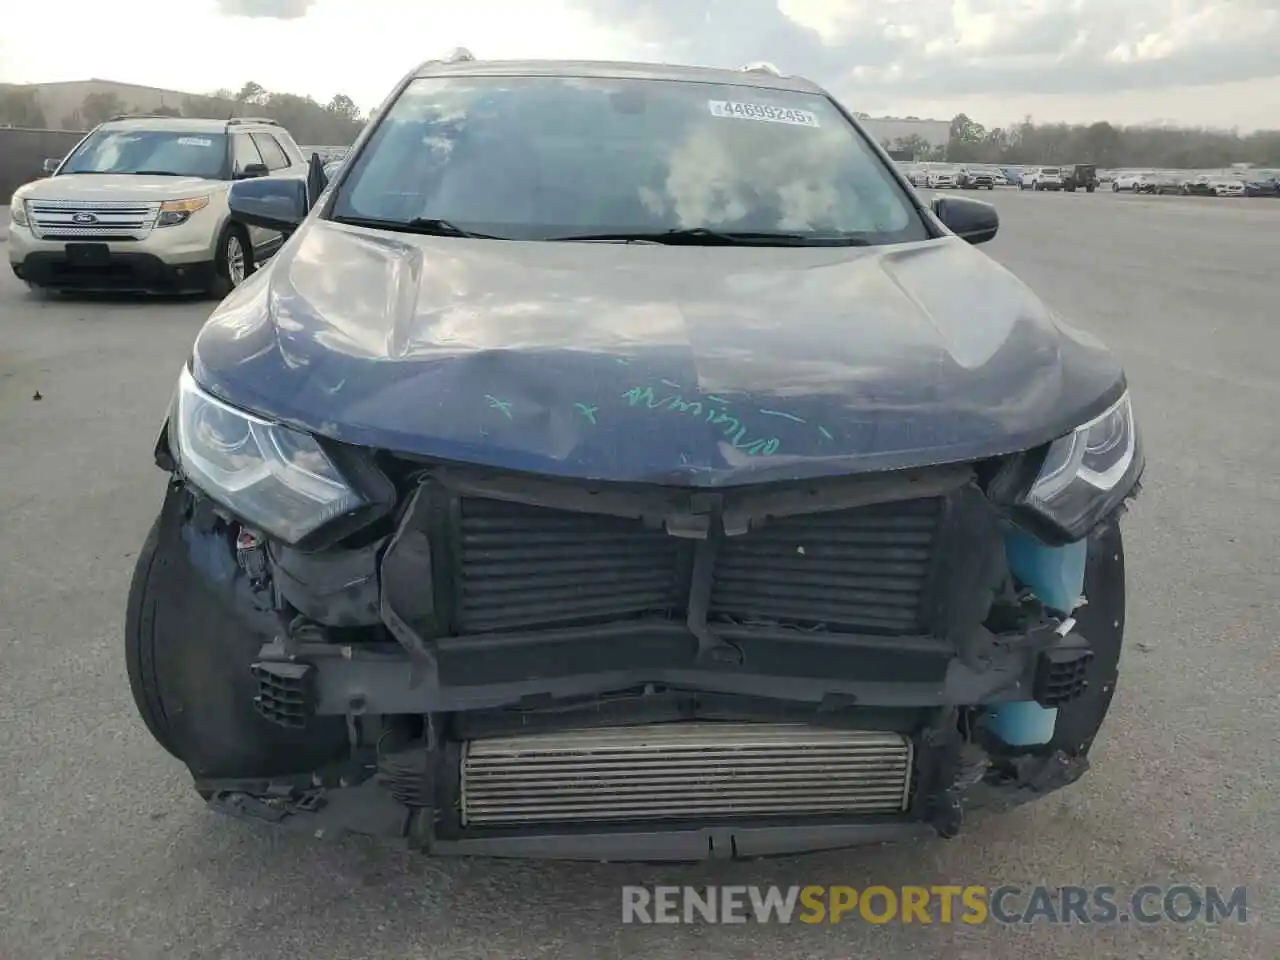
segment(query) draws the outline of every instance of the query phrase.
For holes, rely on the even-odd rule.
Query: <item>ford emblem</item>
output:
[[[74,223],[79,224],[93,224],[98,222],[98,218],[93,214],[85,212],[77,212],[71,218]]]

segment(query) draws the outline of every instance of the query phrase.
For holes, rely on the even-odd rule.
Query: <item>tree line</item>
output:
[[[90,93],[69,116],[53,118],[47,116],[34,89],[26,87],[0,88],[0,125],[38,129],[87,130],[114,116],[134,112],[176,117],[215,118],[250,115],[270,118],[285,126],[300,145],[349,145],[363,127],[366,117],[349,96],[338,94],[323,104],[308,96],[268,91],[258,83],[249,81],[236,92],[226,88],[206,95],[190,95],[183,97],[180,107],[131,104],[114,91]]]
[[[922,160],[1024,164],[1087,162],[1103,167],[1132,167],[1210,169],[1246,162],[1261,166],[1280,166],[1280,130],[1265,130],[1243,135],[1236,131],[1167,126],[1121,126],[1102,121],[1084,125],[1033,122],[1031,116],[1010,127],[987,128],[962,113],[952,119],[947,144],[931,144],[916,135],[897,139],[884,146]],[[140,111],[190,117],[217,117],[248,114],[265,116],[282,123],[301,144],[342,145],[351,143],[367,119],[349,97],[340,93],[324,104],[306,96],[268,91],[252,80],[236,91],[225,89],[206,95],[184,97],[181,108],[165,107]],[[126,103],[114,92],[90,94],[70,117],[47,118],[33,89],[23,87],[0,88],[0,126],[85,130],[112,116],[138,110],[137,105]]]
[[[1014,126],[988,129],[961,113],[951,120],[949,140],[945,145],[931,145],[914,136],[890,143],[889,148],[911,153],[919,159],[945,159],[952,162],[1035,164],[1093,163],[1104,168],[1222,169],[1235,163],[1249,163],[1264,167],[1280,167],[1280,130],[1263,130],[1243,135],[1236,131],[1153,125],[1119,126],[1103,121],[1082,125],[1060,123],[1036,124],[1030,116]]]

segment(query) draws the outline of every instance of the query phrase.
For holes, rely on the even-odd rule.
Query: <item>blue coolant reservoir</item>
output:
[[[1027,700],[995,704],[991,706],[986,725],[991,732],[1006,744],[1016,747],[1046,744],[1052,739],[1056,726],[1057,708],[1044,708],[1034,701]]]
[[[1030,589],[1043,604],[1055,613],[1066,615],[1075,609],[1082,594],[1087,553],[1087,541],[1083,540],[1061,547],[1047,547],[1033,536],[1019,529],[1011,529],[1004,534],[1006,553],[1010,571],[1016,579]]]
[[[1010,529],[1004,536],[1008,564],[1012,575],[1054,613],[1067,616],[1078,606],[1083,592],[1087,547],[1085,539],[1062,547],[1048,547],[1031,535],[1018,529]],[[1032,746],[1050,742],[1056,726],[1057,708],[1045,708],[1030,700],[993,704],[988,715],[988,729],[1010,746]]]

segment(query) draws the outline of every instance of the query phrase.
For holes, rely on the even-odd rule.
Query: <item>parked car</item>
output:
[[[926,184],[929,188],[938,189],[958,188],[959,184],[959,175],[956,169],[948,167],[941,167],[928,170]]]
[[[1113,192],[1121,192],[1126,191],[1139,192],[1141,187],[1147,182],[1149,178],[1154,178],[1154,173],[1149,171],[1125,171],[1117,173],[1112,183]]]
[[[1062,189],[1069,192],[1073,192],[1078,188],[1082,188],[1090,193],[1094,192],[1099,182],[1095,165],[1079,163],[1066,166],[1061,169],[1061,177]]]
[[[235,183],[229,205],[240,221],[291,235],[279,254],[225,299],[197,336],[154,451],[168,484],[136,565],[125,621],[126,666],[138,709],[156,741],[189,768],[197,791],[215,810],[331,835],[347,828],[402,838],[431,853],[610,859],[749,857],[961,831],[969,812],[1042,797],[1082,777],[1117,683],[1127,589],[1120,519],[1145,463],[1124,369],[1101,343],[1067,324],[981,249],[1000,229],[994,206],[956,194],[926,200],[905,185],[848,114],[818,85],[771,71],[573,63],[484,63],[462,54],[413,69],[390,94],[326,189],[283,175]]]
[[[53,175],[20,187],[10,203],[13,220],[8,247],[12,271],[32,289],[208,291],[218,296],[237,286],[280,246],[279,232],[250,227],[232,219],[227,202],[228,189],[237,180],[271,175],[305,179],[309,165],[289,133],[273,120],[250,118],[224,120],[131,116],[115,118],[94,128],[62,161],[49,161]]]
[[[1246,196],[1246,183],[1244,177],[1239,175],[1222,175],[1211,178],[1210,183],[1216,197]]]
[[[1021,189],[1031,189],[1035,191],[1051,190],[1056,191],[1061,189],[1063,184],[1061,168],[1057,167],[1039,167],[1033,169],[1024,175],[1020,184]]]
[[[1190,179],[1184,180],[1181,185],[1180,191],[1183,195],[1202,196],[1215,196],[1211,174],[1200,174]]]
[[[1180,173],[1168,171],[1160,171],[1143,180],[1141,192],[1159,195],[1176,195],[1181,193],[1185,181]]]
[[[959,169],[956,176],[957,186],[963,189],[985,189],[990,190],[994,189],[995,181],[991,170],[983,167],[971,166],[964,166]]]
[[[1242,177],[1244,184],[1245,195],[1252,197],[1275,197],[1280,196],[1280,173],[1274,171],[1256,170],[1249,172]]]

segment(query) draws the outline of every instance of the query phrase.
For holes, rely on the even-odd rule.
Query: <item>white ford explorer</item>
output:
[[[45,161],[50,176],[19,187],[11,202],[9,257],[13,272],[33,289],[120,290],[224,293],[237,285],[280,246],[281,235],[233,222],[226,199],[232,181],[261,176],[307,176],[308,166],[297,144],[283,127],[271,120],[248,118],[224,120],[133,116],[116,118],[96,127],[62,161]]]

